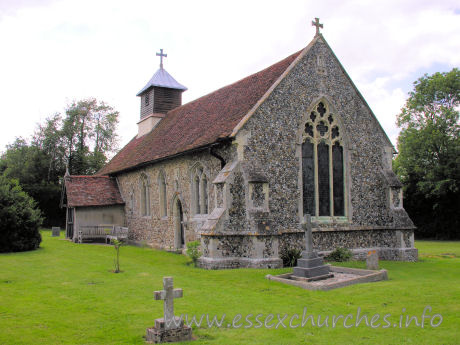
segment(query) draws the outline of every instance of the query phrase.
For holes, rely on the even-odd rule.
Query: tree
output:
[[[42,220],[40,212],[36,207],[35,201],[22,190],[17,181],[8,179],[0,175],[0,252],[11,252],[33,250],[39,247],[41,241],[41,237],[39,230]]]
[[[426,74],[414,83],[414,88],[397,118],[397,125],[402,129],[398,138],[398,149],[399,153],[393,165],[395,171],[399,176],[404,186],[405,202],[405,207],[418,228],[416,234],[422,237],[451,238],[460,238],[460,218],[458,212],[460,208],[460,137],[459,116],[460,94],[460,71],[456,67],[449,72],[435,73],[430,76]]]
[[[75,101],[68,106],[66,110],[66,116],[63,121],[62,132],[62,137],[64,141],[65,151],[70,173],[79,175],[92,174],[96,173],[106,162],[109,154],[116,151],[118,138],[116,132],[119,113],[103,102],[98,102],[93,98],[77,101]]]
[[[31,145],[36,147],[46,154],[48,162],[48,166],[47,181],[49,182],[58,180],[65,172],[66,166],[64,143],[62,136],[62,119],[61,114],[57,113],[44,120],[44,124],[37,124],[37,128],[33,136]]]
[[[60,199],[60,179],[65,173],[67,165],[71,174],[88,175],[96,173],[106,162],[110,154],[117,149],[117,138],[116,129],[118,122],[118,112],[103,102],[99,102],[93,98],[75,101],[68,105],[64,119],[58,112],[39,124],[30,142],[23,138],[17,138],[14,143],[10,144],[0,158],[0,173],[11,179],[17,179],[24,190],[38,202],[39,208],[45,213],[45,226],[62,225],[65,214],[58,207]]]
[[[0,165],[3,168],[2,175],[10,179],[14,179],[18,181],[22,189],[38,203],[38,206],[45,216],[45,226],[62,225],[65,214],[58,206],[60,201],[60,192],[59,177],[65,173],[64,163],[55,163],[51,165],[52,160],[50,155],[44,150],[33,144],[29,144],[24,138],[17,138],[13,144],[7,146],[7,150],[2,156],[0,160]],[[60,170],[56,167],[61,166]]]

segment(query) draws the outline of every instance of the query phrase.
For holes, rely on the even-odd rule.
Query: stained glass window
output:
[[[336,115],[331,112],[327,103],[323,102],[319,102],[315,107],[308,117],[304,125],[302,152],[303,209],[303,213],[315,216],[345,216],[345,194],[344,155],[342,133],[337,122]]]

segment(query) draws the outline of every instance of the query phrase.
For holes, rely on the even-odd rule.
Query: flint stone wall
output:
[[[318,251],[326,253],[340,246],[355,250],[355,255],[361,258],[363,252],[370,248],[382,248],[379,252],[382,258],[412,260],[417,259],[417,254],[408,238],[413,238],[413,225],[402,205],[402,200],[394,200],[401,195],[391,168],[392,146],[368,106],[350,80],[325,42],[318,40],[258,108],[237,135],[235,142],[240,167],[233,172],[233,178],[227,180],[229,193],[228,206],[229,216],[217,232],[220,236],[203,234],[204,258],[216,258],[216,268],[222,268],[220,264],[222,258],[238,257],[260,259],[250,248],[234,245],[234,235],[239,232],[248,236],[272,236],[276,252],[281,246],[294,245],[303,234],[291,235],[301,231],[302,203],[301,159],[300,154],[301,143],[299,136],[306,118],[317,103],[324,101],[338,120],[344,140],[344,163],[346,168],[345,183],[346,189],[345,200],[347,212],[345,219],[334,218],[318,221],[318,230],[313,237]],[[255,220],[256,213],[248,212],[250,196],[248,190],[251,175],[263,175],[269,186],[268,211],[264,220],[269,224],[261,234],[260,221]],[[212,260],[201,260],[203,267],[210,268]]]
[[[342,69],[332,52],[322,40],[318,40],[261,105],[245,125],[242,130],[247,138],[240,160],[244,171],[261,171],[268,179],[270,191],[269,207],[271,215],[277,221],[271,225],[274,232],[281,232],[287,230],[301,229],[299,212],[301,199],[300,158],[298,154],[300,144],[298,134],[306,117],[314,106],[321,100],[325,100],[341,123],[341,130],[345,137],[345,162],[347,170],[346,182],[348,214],[347,226],[351,228],[364,226],[394,228],[403,227],[414,228],[403,208],[396,213],[390,205],[390,186],[382,171],[391,169],[391,155],[385,154],[392,147],[369,108]],[[326,228],[337,227],[333,220],[320,226]],[[244,223],[244,214],[236,214],[241,220],[240,229],[247,227]],[[321,57],[321,66],[318,66],[318,57]]]
[[[186,243],[200,238],[198,230],[205,219],[205,215],[194,215],[191,211],[191,196],[192,190],[191,171],[198,163],[202,166],[208,179],[208,197],[209,213],[215,208],[214,186],[211,182],[221,169],[220,161],[206,152],[202,152],[175,158],[154,164],[144,168],[120,174],[117,178],[121,194],[126,203],[125,207],[126,221],[129,231],[129,239],[132,243],[143,244],[157,248],[174,250],[174,239],[175,235],[174,204],[177,197],[181,202],[182,208]],[[144,173],[149,182],[150,216],[141,215],[141,177]],[[160,217],[160,199],[158,177],[160,172],[164,174],[166,182],[166,193],[167,217]],[[230,156],[231,146],[217,151],[224,159]],[[131,206],[131,195],[134,195],[134,202]]]

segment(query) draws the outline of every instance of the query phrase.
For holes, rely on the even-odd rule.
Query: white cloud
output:
[[[134,96],[157,69],[158,63],[154,53],[163,47],[168,55],[164,66],[177,80],[190,88],[184,95],[184,101],[189,101],[270,65],[307,45],[315,33],[309,22],[318,16],[324,24],[324,35],[394,142],[396,134],[395,116],[404,102],[408,80],[412,81],[420,76],[416,74],[436,64],[448,68],[459,65],[460,29],[457,1],[303,1],[299,0],[286,2],[274,1],[108,1],[71,0],[35,2],[23,0],[3,2],[1,6],[0,27],[0,102],[3,122],[0,127],[0,150],[16,136],[27,136],[32,133],[35,123],[57,111],[62,111],[68,101],[90,96],[106,101],[121,112],[120,133],[125,144],[136,132],[136,124],[139,114],[139,100]]]

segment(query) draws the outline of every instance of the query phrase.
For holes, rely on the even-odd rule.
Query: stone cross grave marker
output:
[[[305,249],[302,253],[302,258],[297,260],[297,266],[293,268],[293,273],[291,276],[292,279],[308,281],[326,279],[334,276],[330,272],[330,266],[323,263],[323,259],[313,250],[312,228],[311,217],[309,214],[304,216],[304,222],[302,223],[302,227],[305,231]]]
[[[173,289],[173,277],[164,277],[163,282],[164,290],[154,292],[154,296],[155,300],[164,300],[164,323],[165,329],[170,329],[180,327],[180,325],[175,325],[174,308],[174,299],[183,297],[183,289]]]
[[[155,319],[155,327],[147,328],[146,333],[146,341],[152,343],[168,343],[173,342],[188,341],[192,340],[192,330],[190,326],[185,325],[182,319],[174,316],[174,299],[183,297],[183,289],[173,289],[173,277],[164,277],[163,282],[164,290],[154,292],[154,296],[155,300],[164,300],[164,318]]]

